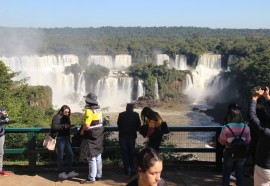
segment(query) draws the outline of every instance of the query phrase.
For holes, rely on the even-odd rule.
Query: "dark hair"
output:
[[[133,111],[134,108],[134,104],[130,103],[129,102],[126,106],[126,111]]]
[[[63,116],[64,114],[64,110],[69,109],[69,113],[68,116],[72,115],[71,114],[71,110],[69,106],[67,105],[63,105],[58,112],[59,115]]]
[[[160,161],[162,161],[162,159],[158,152],[154,149],[150,147],[144,147],[140,149],[139,149],[136,155],[136,165],[137,171],[139,168],[142,172],[146,172],[149,168],[153,166],[155,162]]]
[[[155,120],[157,121],[160,117],[158,113],[154,111],[149,107],[144,107],[142,111],[141,112],[141,117],[144,124],[146,122],[146,118],[151,120]]]
[[[228,107],[227,113],[225,119],[225,123],[241,123],[243,122],[243,118],[241,112],[241,107],[236,104],[230,104]]]

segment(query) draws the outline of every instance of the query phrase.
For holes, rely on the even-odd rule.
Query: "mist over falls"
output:
[[[87,59],[86,65],[97,64],[110,69],[110,73],[109,76],[101,78],[95,83],[86,81],[84,77],[83,70],[76,79],[73,73],[67,73],[65,69],[77,63],[80,67],[78,56],[69,54],[71,55],[63,55],[31,56],[1,57],[0,58],[13,72],[21,72],[19,76],[16,77],[16,80],[29,77],[27,83],[30,85],[46,85],[51,87],[53,92],[53,105],[58,108],[65,104],[71,105],[72,111],[82,112],[84,105],[83,96],[87,94],[89,90],[96,93],[98,97],[98,101],[102,108],[106,107],[115,108],[124,106],[127,103],[135,100],[139,97],[144,95],[144,89],[143,80],[136,81],[126,73],[127,68],[132,65],[132,59],[130,55],[118,55],[114,56],[104,55],[89,55]],[[174,68],[178,70],[190,70],[190,75],[187,75],[186,82],[186,94],[196,101],[202,101],[208,96],[207,92],[211,89],[211,93],[216,92],[227,84],[225,83],[220,83],[223,81],[219,74],[221,70],[221,56],[215,54],[207,53],[201,56],[195,69],[190,68],[187,64],[187,58],[183,55],[178,55],[172,60],[167,54],[157,54],[155,64],[158,65],[163,65],[166,60],[169,68]],[[155,90],[155,96],[157,100],[159,97],[158,90]],[[188,92],[194,90],[195,88],[196,92],[191,94]],[[156,81],[155,87],[158,89],[158,85]],[[215,86],[219,88],[211,87]]]

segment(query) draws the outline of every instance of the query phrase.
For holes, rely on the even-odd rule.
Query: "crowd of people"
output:
[[[223,156],[223,178],[221,182],[223,186],[228,186],[230,183],[230,176],[234,171],[236,179],[236,186],[245,186],[243,171],[245,162],[248,154],[236,155],[233,145],[243,143],[249,148],[249,155],[252,155],[254,160],[254,185],[259,186],[270,185],[270,145],[267,141],[270,137],[270,102],[269,87],[264,88],[260,87],[252,94],[250,103],[249,112],[250,117],[248,121],[243,119],[241,107],[234,103],[229,105],[225,115],[224,124],[222,128],[218,139],[220,143],[224,147]],[[136,186],[153,185],[162,186],[167,184],[161,177],[161,173],[163,169],[163,163],[159,151],[162,140],[163,134],[161,127],[162,120],[160,114],[149,107],[144,107],[140,114],[134,111],[134,104],[128,103],[126,106],[126,111],[119,113],[117,123],[119,134],[119,144],[124,168],[123,173],[129,177],[137,175],[127,186]],[[101,109],[97,101],[97,95],[90,93],[84,97],[86,105],[85,104],[84,122],[79,131],[79,135],[82,140],[80,148],[80,155],[79,160],[88,162],[89,169],[88,175],[86,179],[81,181],[82,184],[91,183],[102,179],[102,156],[104,145],[104,137],[103,114]],[[72,126],[70,120],[71,110],[68,105],[63,105],[53,118],[50,132],[56,139],[56,148],[58,173],[59,179],[66,179],[76,177],[80,174],[75,172],[72,167],[74,156],[71,146],[70,135],[70,130]],[[5,125],[9,120],[7,112],[0,106],[0,175],[7,176],[10,174],[3,170],[3,162],[5,134]],[[136,144],[137,132],[142,126],[146,126],[147,130],[144,137],[148,138],[146,147],[136,150]],[[64,169],[64,153],[67,161],[67,167]]]

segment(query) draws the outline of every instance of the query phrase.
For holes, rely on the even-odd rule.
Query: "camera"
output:
[[[260,87],[262,88],[260,89],[265,91],[267,86],[266,87],[266,82],[264,81],[262,82]]]

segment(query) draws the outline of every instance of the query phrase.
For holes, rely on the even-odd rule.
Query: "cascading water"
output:
[[[94,64],[103,66],[109,69],[113,68],[113,61],[111,56],[107,55],[90,55],[88,58],[88,65],[92,64],[92,63]]]
[[[155,99],[158,99],[159,101],[159,97],[158,86],[158,82],[156,77],[155,82]]]
[[[161,66],[159,65],[164,65],[164,62],[167,62],[165,61],[170,62],[170,59],[168,55],[166,54],[157,54],[156,59],[157,57],[156,61],[156,65]]]
[[[192,78],[187,73],[187,81],[188,83],[186,87],[185,93],[189,98],[191,102],[192,111],[187,114],[191,120],[191,125],[200,126],[215,126],[221,124],[213,122],[213,118],[198,110],[205,110],[213,107],[207,103],[207,98],[215,96],[225,85],[220,83],[220,77],[219,75],[222,70],[221,67],[221,55],[212,54],[210,53],[206,53],[201,56],[195,69],[191,70]],[[189,137],[195,139],[201,140],[207,142],[212,141],[212,137],[210,134],[209,138],[201,139],[200,133],[196,133]],[[210,146],[206,144],[206,148]],[[191,84],[191,78],[193,81]]]
[[[194,104],[205,102],[206,98],[212,95],[213,94],[211,86],[214,79],[221,71],[221,55],[212,54],[206,53],[201,56],[195,69],[191,70],[193,83],[192,81],[192,86],[189,85],[188,89],[186,89],[186,94],[190,97]]]
[[[173,63],[171,63],[171,67],[172,67],[178,70],[186,70],[188,69],[187,64],[187,57],[184,55],[176,55],[175,60],[175,62]]]
[[[132,59],[131,61],[131,55],[117,55],[115,56],[114,65],[114,69],[126,69],[130,66],[131,66]]]
[[[53,105],[56,107],[60,107],[64,104],[69,104],[71,105],[74,101],[74,93],[76,93],[74,90],[74,83],[75,85],[74,75],[71,73],[65,75],[65,67],[69,66],[73,64],[78,64],[78,57],[74,55],[70,55],[56,56],[52,55],[44,56],[39,56],[33,55],[35,56],[28,56],[5,58],[7,57],[0,57],[0,60],[3,61],[6,66],[10,67],[11,70],[15,72],[21,72],[19,76],[16,76],[14,80],[20,80],[23,78],[28,78],[27,84],[35,86],[38,85],[43,85],[50,86],[53,91]]]
[[[58,108],[64,104],[68,104],[71,107],[73,112],[80,112],[83,110],[84,104],[83,96],[87,94],[86,90],[92,90],[97,94],[99,103],[103,107],[118,107],[132,101],[132,92],[134,83],[131,77],[123,76],[122,70],[120,75],[113,75],[98,81],[98,83],[94,82],[90,82],[86,83],[84,76],[84,71],[78,74],[78,78],[76,83],[73,73],[66,74],[65,69],[74,64],[79,64],[78,56],[72,55],[68,55],[58,56],[51,55],[47,56],[26,56],[6,58],[7,57],[0,57],[0,60],[13,71],[22,73],[14,80],[20,80],[23,78],[29,77],[28,84],[33,86],[38,85],[46,85],[51,87],[53,92],[53,107]],[[113,68],[113,61],[111,56],[93,55],[88,57],[88,66],[92,63],[98,64],[109,68]],[[115,58],[115,63],[117,67],[122,69],[131,65],[131,57],[128,55],[117,55]],[[137,84],[137,98],[144,95],[143,81],[139,80]]]

